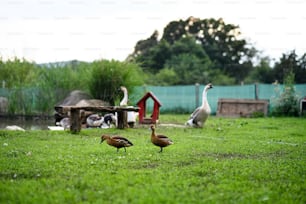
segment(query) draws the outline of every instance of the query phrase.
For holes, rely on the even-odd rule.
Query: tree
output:
[[[277,62],[274,67],[273,72],[274,76],[280,83],[284,83],[285,78],[290,72],[295,73],[296,68],[297,70],[298,63],[297,56],[293,50],[292,52],[287,55],[288,54],[283,54],[281,58],[280,57],[280,62]]]
[[[197,18],[190,17],[185,21],[174,21],[169,23],[164,30],[163,39],[167,40],[168,42],[173,43],[181,38],[188,36],[193,36],[196,40],[196,42],[200,43],[203,48],[215,66],[212,68],[218,68],[226,74],[233,77],[238,81],[242,81],[248,74],[252,68],[252,64],[250,60],[254,56],[256,52],[255,48],[249,48],[247,42],[243,39],[239,39],[240,32],[239,27],[231,24],[227,24],[221,19],[206,19],[202,20]]]
[[[295,78],[295,83],[306,83],[306,77],[305,79],[306,73],[306,54],[299,58],[298,57],[294,50],[287,54],[283,54],[279,62],[276,63],[273,69],[273,74],[276,79],[281,83],[284,83],[285,77],[292,72],[294,74]]]
[[[138,41],[136,45],[133,53],[128,56],[127,61],[132,61],[139,56],[145,56],[149,50],[158,44],[158,31],[154,31],[152,35],[147,39]]]
[[[252,83],[256,82],[263,83],[271,83],[275,82],[275,79],[273,75],[273,71],[270,65],[269,66],[270,61],[269,58],[266,57],[261,59],[259,64],[253,69],[251,74],[250,75],[251,81],[248,82]]]
[[[153,74],[148,73],[148,78],[147,82],[151,85],[163,86],[174,85],[179,83],[180,78],[179,78],[177,73],[172,69],[168,68],[163,68],[165,69],[161,69],[154,77]]]
[[[295,79],[296,83],[306,83],[306,76],[305,78],[306,74],[306,53],[305,53],[299,58],[298,63],[298,65],[296,70],[295,71]]]
[[[138,42],[132,55],[130,55],[136,62],[140,64],[142,68],[152,71],[156,74],[159,70],[170,67],[165,67],[165,63],[171,61],[171,57],[179,58],[176,56],[187,57],[181,53],[187,53],[198,58],[204,58],[202,64],[209,59],[209,69],[218,69],[222,71],[220,72],[236,79],[237,82],[243,81],[253,67],[251,59],[256,53],[255,48],[249,46],[245,40],[240,40],[239,37],[240,34],[239,27],[231,24],[225,24],[222,19],[205,19],[203,20],[191,17],[187,19],[170,22],[164,29],[163,35],[160,41],[157,41],[156,32],[147,40]],[[139,44],[146,44],[145,49]],[[182,61],[186,61],[186,59],[179,59]],[[191,67],[185,67],[188,69]]]
[[[152,47],[148,50],[142,55],[139,55],[138,59],[137,57],[137,62],[141,62],[140,63],[144,70],[148,70],[149,72],[156,73],[165,67],[164,66],[164,65],[167,59],[169,59],[171,56],[171,48],[169,44],[165,41],[161,41],[159,44],[153,47]]]

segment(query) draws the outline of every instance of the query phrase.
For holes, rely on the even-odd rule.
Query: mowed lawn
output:
[[[174,141],[174,145],[164,148],[164,152],[158,153],[159,149],[150,142],[150,131],[148,126],[139,126],[135,128],[122,130],[114,129],[89,129],[83,130],[78,134],[71,134],[66,131],[0,131],[0,203],[178,203],[302,203],[306,203],[306,118],[258,118],[254,119],[240,118],[224,118],[210,117],[204,129],[196,129],[164,124],[183,124],[189,115],[160,115],[160,123],[157,127],[155,132],[166,135]],[[123,148],[117,153],[116,149],[104,143],[100,144],[100,138],[101,134],[116,134],[126,137],[135,144],[127,149],[126,153]]]

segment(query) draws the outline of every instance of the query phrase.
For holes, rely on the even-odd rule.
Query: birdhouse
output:
[[[139,108],[139,124],[156,124],[159,118],[159,108],[162,106],[160,102],[155,95],[151,92],[147,92],[137,103],[137,105]],[[147,101],[150,97],[153,101],[153,109],[152,113],[150,117],[146,117],[146,112],[147,114],[146,107],[147,107],[146,105]]]

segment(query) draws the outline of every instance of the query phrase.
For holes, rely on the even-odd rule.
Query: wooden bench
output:
[[[133,107],[113,106],[56,106],[55,109],[58,112],[63,113],[70,112],[70,130],[72,133],[76,133],[80,132],[81,128],[81,116],[80,111],[82,110],[86,111],[101,112],[116,113],[117,111],[117,128],[119,129],[123,129],[128,126],[127,123],[127,112],[130,111],[139,112],[139,108],[137,107]]]

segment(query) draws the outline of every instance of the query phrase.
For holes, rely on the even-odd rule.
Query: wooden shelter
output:
[[[155,95],[151,92],[147,92],[137,103],[137,105],[139,108],[139,124],[156,124],[159,118],[159,109],[162,105]],[[149,98],[151,98],[153,101],[153,109],[152,113],[150,117],[146,117],[146,103]]]
[[[136,107],[130,107],[110,106],[55,106],[56,111],[61,113],[66,112],[70,112],[70,122],[71,120],[70,131],[73,133],[79,133],[81,130],[81,118],[82,116],[81,111],[91,111],[98,112],[96,111],[105,112],[116,113],[117,111],[117,124],[118,122],[117,128],[119,129],[123,129],[128,126],[127,123],[127,112],[130,111],[138,112],[140,108]]]

